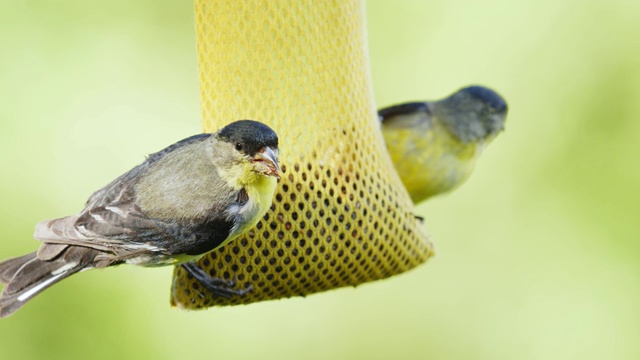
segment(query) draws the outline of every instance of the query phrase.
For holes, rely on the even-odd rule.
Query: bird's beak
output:
[[[270,147],[266,147],[261,150],[254,156],[252,160],[254,164],[256,172],[263,174],[267,176],[273,176],[280,180],[280,176],[279,174],[281,170],[278,161],[277,150],[274,152]]]

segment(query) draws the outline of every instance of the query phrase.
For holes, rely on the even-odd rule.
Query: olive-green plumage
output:
[[[379,110],[383,134],[389,154],[400,177],[415,204],[428,198],[451,190],[462,184],[470,175],[477,159],[485,147],[503,129],[508,106],[503,98],[492,90],[477,85],[462,89],[441,101],[407,103]]]
[[[17,310],[33,297],[51,285],[79,271],[128,263],[143,266],[158,266],[181,264],[209,289],[222,296],[243,292],[230,289],[226,283],[210,278],[193,267],[191,261],[218,247],[222,246],[255,225],[270,207],[280,170],[278,163],[278,138],[274,131],[262,123],[249,120],[242,120],[230,124],[213,134],[200,134],[183,140],[149,156],[146,161],[116,179],[92,195],[81,212],[75,215],[39,223],[36,227],[34,237],[43,242],[37,252],[0,262],[0,283],[5,285],[0,298],[0,317],[6,317]]]

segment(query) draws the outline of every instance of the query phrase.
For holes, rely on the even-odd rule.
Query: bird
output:
[[[150,267],[174,265],[181,265],[208,289],[221,296],[241,295],[251,289],[232,290],[233,282],[210,277],[193,263],[206,253],[222,246],[255,226],[270,208],[281,170],[278,159],[278,135],[264,123],[251,120],[238,120],[213,133],[205,133],[189,137],[148,156],[146,160],[91,195],[82,211],[74,215],[38,223],[35,229],[34,238],[43,242],[36,252],[0,262],[0,283],[4,285],[0,300],[0,318],[11,315],[29,300],[50,286],[80,271],[126,264]]]
[[[496,92],[486,87],[475,85],[460,89],[448,97],[438,101],[422,101],[405,103],[384,108],[378,111],[384,141],[394,166],[413,202],[417,204],[437,195],[451,191],[466,181],[471,174],[478,158],[485,148],[504,128],[508,107],[506,101]]]

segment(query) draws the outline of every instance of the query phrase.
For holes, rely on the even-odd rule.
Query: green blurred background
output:
[[[171,268],[147,269],[126,267],[83,273],[46,291],[14,316],[0,321],[0,359],[152,358],[369,359],[640,359],[640,206],[640,2],[620,0],[600,1],[556,0],[414,1],[370,0],[367,5],[370,48],[376,99],[379,107],[409,100],[442,98],[464,85],[475,83],[491,86],[507,98],[510,108],[506,131],[486,151],[470,181],[457,191],[419,206],[438,249],[436,257],[414,271],[377,283],[295,299],[187,313],[168,306]],[[31,236],[35,222],[77,211],[91,192],[142,160],[144,155],[201,130],[192,5],[190,1],[1,1],[0,11],[0,258],[20,255],[37,248]]]

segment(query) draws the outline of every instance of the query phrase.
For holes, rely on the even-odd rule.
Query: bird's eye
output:
[[[235,144],[235,148],[237,151],[241,151],[243,149],[243,145],[241,143],[237,143]]]

